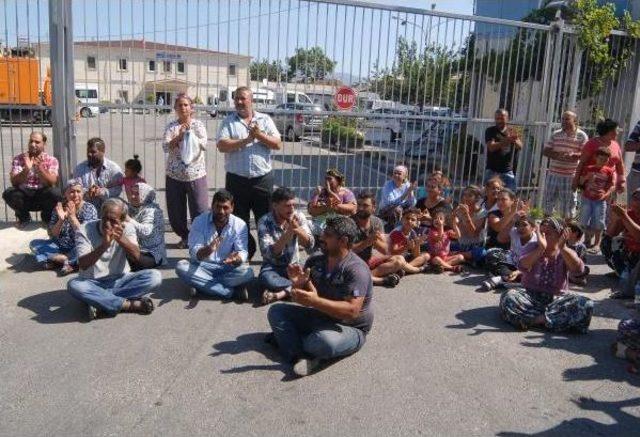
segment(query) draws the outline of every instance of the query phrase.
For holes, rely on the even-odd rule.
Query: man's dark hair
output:
[[[213,197],[212,204],[217,203],[223,203],[228,201],[232,203],[233,205],[234,201],[234,198],[232,194],[232,193],[225,189],[221,189],[215,193]]]
[[[376,202],[376,199],[374,193],[368,190],[364,190],[359,192],[357,196],[357,200],[364,200],[371,199],[372,202],[375,206]]]
[[[98,137],[93,137],[87,141],[87,149],[95,147],[100,151],[103,152],[105,151],[105,141]]]
[[[615,121],[611,119],[607,118],[597,124],[596,129],[598,136],[603,136],[612,131],[618,128],[618,123]]]
[[[272,194],[271,199],[272,203],[279,203],[284,201],[288,201],[296,198],[295,194],[290,188],[286,187],[278,187]]]
[[[327,219],[326,224],[325,231],[333,234],[340,239],[341,237],[347,237],[348,247],[351,247],[357,235],[357,226],[354,221],[350,218],[345,216],[335,216]]]
[[[420,209],[416,207],[411,207],[407,209],[406,209],[403,214],[403,217],[413,215],[415,215],[419,217],[422,213]]]

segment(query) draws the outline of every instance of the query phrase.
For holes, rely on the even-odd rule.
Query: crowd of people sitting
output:
[[[281,147],[279,132],[268,115],[253,111],[251,91],[243,86],[235,92],[236,111],[223,119],[215,143],[225,156],[226,188],[216,191],[209,205],[204,154],[208,140],[204,124],[192,118],[193,101],[183,94],[175,100],[176,120],[166,127],[163,145],[166,156],[166,192],[170,225],[180,240],[177,249],[186,249],[185,258],[176,263],[175,272],[194,298],[199,295],[247,301],[250,290],[257,290],[260,303],[270,306],[267,318],[273,332],[264,340],[276,346],[300,377],[315,371],[322,362],[354,353],[362,347],[373,323],[372,286],[397,287],[405,275],[458,274],[464,269],[485,270],[488,274],[479,291],[503,289],[496,309],[505,321],[520,330],[536,328],[557,332],[587,332],[593,312],[593,300],[568,291],[569,282],[581,287],[588,283],[587,253],[600,251],[624,284],[612,297],[633,297],[640,273],[640,189],[634,188],[627,208],[609,201],[613,194],[625,190],[620,146],[615,141],[616,124],[608,119],[598,126],[599,136],[591,141],[577,127],[575,114],[567,112],[562,117],[562,129],[554,133],[544,151],[551,160],[546,187],[553,201],[545,201],[546,216],[534,221],[529,202],[519,198],[511,188],[515,181],[513,168],[506,164],[523,145],[521,138],[507,127],[508,112],[496,111],[496,125],[486,131],[490,167],[483,187],[468,185],[455,199],[450,182],[440,169],[433,172],[422,185],[410,180],[408,168],[398,164],[379,194],[368,191],[353,192],[347,188],[345,176],[337,169],[327,169],[324,182],[309,200],[306,213],[298,208],[298,197],[289,187],[272,188],[270,152]],[[87,161],[80,162],[61,193],[58,189],[58,161],[46,152],[47,137],[42,132],[31,132],[27,151],[15,157],[10,173],[12,185],[2,196],[15,211],[20,228],[30,221],[30,211],[41,211],[51,239],[32,241],[31,248],[41,267],[67,275],[79,272],[67,283],[70,294],[88,306],[91,318],[113,316],[121,312],[152,314],[155,303],[146,295],[163,281],[159,270],[168,264],[165,242],[164,217],[153,187],[146,183],[137,155],[125,163],[125,171],[105,157],[106,145],[100,137],[87,142]],[[640,320],[622,320],[613,353],[638,364],[640,357]],[[257,278],[248,262],[258,248],[263,258]],[[249,224],[250,210],[256,219],[257,241],[252,249]],[[575,186],[581,188],[580,221],[575,221]],[[631,147],[639,142],[640,128],[630,138]]]

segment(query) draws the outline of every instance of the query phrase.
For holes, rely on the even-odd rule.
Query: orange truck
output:
[[[33,56],[31,50],[20,50],[12,49],[0,54],[0,122],[50,122],[50,108],[52,100],[51,81],[49,68],[43,81],[42,90],[39,85],[40,75],[40,67],[38,59]]]

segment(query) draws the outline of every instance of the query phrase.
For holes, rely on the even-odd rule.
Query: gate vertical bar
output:
[[[59,160],[61,178],[64,183],[71,175],[76,162],[76,147],[75,143],[76,137],[74,121],[75,108],[74,87],[73,54],[72,9],[72,0],[49,0],[49,22],[50,52],[53,92],[52,119],[53,146],[54,154]]]

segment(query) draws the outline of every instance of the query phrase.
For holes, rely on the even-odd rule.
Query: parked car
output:
[[[405,163],[413,175],[422,172],[427,168],[431,168],[435,166],[442,166],[447,163],[449,158],[450,142],[451,137],[444,131],[440,129],[436,123],[432,123],[422,133],[419,138],[410,142],[406,142],[404,146],[404,157]]]
[[[378,138],[383,134],[388,136],[389,141],[393,142],[397,139],[402,137],[402,132],[410,127],[411,121],[398,118],[389,118],[379,117],[379,115],[416,115],[415,111],[409,109],[387,108],[379,108],[374,110],[366,112],[366,116],[364,128],[366,136],[369,142],[373,138]]]
[[[275,110],[282,110],[291,111],[291,113],[283,113],[273,114],[272,118],[277,128],[284,136],[287,141],[298,141],[304,134],[312,132],[319,135],[325,120],[328,116],[320,115],[310,115],[298,113],[300,111],[315,111],[319,112],[323,111],[322,106],[317,104],[303,103],[287,103],[276,106]]]

